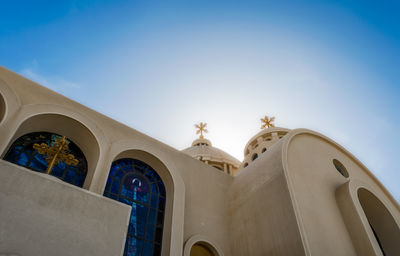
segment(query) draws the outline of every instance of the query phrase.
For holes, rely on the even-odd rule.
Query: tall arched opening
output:
[[[84,156],[87,162],[87,173],[86,178],[83,184],[83,188],[88,188],[97,164],[100,152],[100,148],[96,138],[88,128],[80,122],[67,116],[56,114],[38,114],[40,115],[31,116],[21,123],[11,139],[7,148],[1,157],[4,158],[18,140],[29,134],[39,133],[65,136],[77,146]]]
[[[124,255],[155,255],[168,254],[170,249],[171,233],[173,194],[174,189],[172,179],[168,170],[160,160],[151,154],[140,150],[127,150],[117,155],[112,163],[104,192],[105,196],[131,206],[131,214],[125,244]]]
[[[393,255],[397,255],[400,251],[400,228],[396,223],[392,215],[380,200],[376,196],[366,189],[360,188],[357,192],[360,203],[370,226],[371,230],[382,253],[384,255],[388,256]]]

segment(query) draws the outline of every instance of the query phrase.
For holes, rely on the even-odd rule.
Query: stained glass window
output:
[[[140,256],[161,255],[161,248],[166,195],[164,184],[159,176],[152,167],[141,161],[134,159],[123,158],[113,162],[110,171],[105,190],[104,195],[105,196],[132,206],[127,236],[125,245],[124,256]]]
[[[32,146],[36,143],[40,144],[45,143],[52,146],[55,140],[61,137],[60,135],[47,132],[36,132],[27,134],[17,139],[11,146],[4,157],[5,160],[30,169],[34,171],[45,173],[48,167],[48,164],[44,155],[38,153]],[[69,153],[74,155],[79,162],[77,166],[67,165],[62,162],[59,163],[54,166],[50,174],[66,182],[77,186],[82,187],[86,177],[87,171],[87,162],[85,156],[77,145],[71,141],[67,139],[69,143]]]

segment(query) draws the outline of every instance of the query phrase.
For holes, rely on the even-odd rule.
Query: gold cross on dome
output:
[[[275,118],[275,117],[268,118],[270,117],[266,116],[265,117],[260,119],[262,123],[261,129],[272,127],[275,127],[273,123],[271,122],[274,122]]]
[[[65,164],[70,165],[76,166],[79,162],[74,155],[68,153],[68,146],[69,142],[67,140],[65,135],[61,137],[56,139],[53,145],[48,145],[45,143],[40,144],[36,143],[32,146],[38,153],[46,156],[46,161],[48,164],[48,168],[45,174],[50,174],[50,173],[54,166],[60,162],[64,162]]]
[[[195,128],[199,129],[196,132],[196,134],[200,134],[200,138],[204,138],[203,136],[203,132],[206,133],[208,133],[208,130],[204,128],[207,126],[207,123],[204,123],[200,122],[199,124],[195,124]]]

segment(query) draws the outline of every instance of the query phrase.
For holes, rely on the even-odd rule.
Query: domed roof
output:
[[[240,163],[237,159],[220,149],[213,147],[212,146],[210,141],[204,138],[200,138],[193,141],[192,146],[181,151],[194,158],[204,161],[210,161],[229,164],[236,168],[239,168]]]
[[[256,141],[257,143],[257,139],[261,137],[265,137],[270,134],[274,133],[278,133],[285,134],[291,131],[290,130],[290,129],[279,127],[270,127],[266,129],[263,129],[258,133],[251,138],[248,142],[245,147],[245,150],[249,148],[250,145],[255,143]]]
[[[268,151],[270,147],[280,140],[284,136],[291,130],[289,129],[277,127],[271,127],[262,130],[250,139],[245,148],[244,153],[244,159],[242,163],[241,167],[245,167],[252,162],[256,160],[258,156]]]

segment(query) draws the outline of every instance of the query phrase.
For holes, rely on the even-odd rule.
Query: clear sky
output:
[[[259,131],[261,116],[270,115],[277,117],[275,125],[290,128],[308,128],[322,133],[341,144],[363,162],[393,194],[400,201],[399,134],[400,116],[400,5],[394,1],[247,1],[164,1],[127,0],[23,1],[2,1],[0,11],[0,65],[4,66],[178,149],[187,148],[196,137],[193,124],[201,121],[207,122],[210,133],[206,136],[218,147],[242,160],[244,147],[248,140]]]

